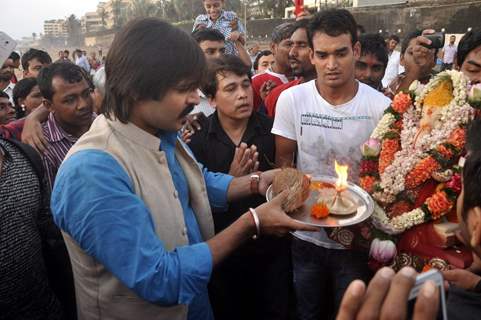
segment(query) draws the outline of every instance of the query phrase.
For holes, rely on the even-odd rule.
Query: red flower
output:
[[[457,193],[460,193],[462,188],[462,183],[461,176],[458,174],[454,174],[450,181],[446,183],[446,186],[451,189]]]
[[[360,175],[362,176],[370,174],[377,173],[378,169],[378,162],[373,160],[363,160],[362,162],[361,160]]]

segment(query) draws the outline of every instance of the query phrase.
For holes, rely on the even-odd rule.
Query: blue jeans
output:
[[[294,288],[296,295],[298,320],[307,320],[334,319],[345,291],[350,283],[356,279],[360,279],[366,282],[370,279],[370,271],[368,267],[368,254],[349,250],[343,250],[327,249],[294,237],[292,244],[292,252],[294,283]]]

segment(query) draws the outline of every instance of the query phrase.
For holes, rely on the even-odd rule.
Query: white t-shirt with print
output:
[[[358,81],[358,91],[352,100],[344,104],[336,106],[329,104],[319,93],[316,86],[316,80],[311,81],[288,89],[281,94],[277,103],[276,112],[272,133],[293,140],[297,141],[297,168],[303,172],[314,177],[320,175],[336,176],[334,168],[334,161],[349,165],[349,180],[358,184],[361,155],[360,146],[367,140],[381,118],[385,109],[390,105],[391,100],[376,90]],[[327,248],[336,249],[344,249],[341,245],[329,239],[324,231],[319,232],[295,232],[296,237]]]

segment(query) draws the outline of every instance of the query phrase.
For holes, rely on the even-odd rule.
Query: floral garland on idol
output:
[[[469,88],[467,80],[462,73],[453,70],[440,73],[425,86],[416,81],[411,86],[408,93],[398,93],[395,97],[368,141],[361,148],[363,158],[361,162],[360,186],[372,195],[377,202],[372,218],[374,226],[389,235],[397,235],[417,225],[440,218],[451,211],[461,190],[461,178],[456,166],[464,150],[466,125],[474,118],[474,107],[481,107],[481,86]],[[437,184],[434,193],[426,195],[422,192],[423,185],[432,178]]]

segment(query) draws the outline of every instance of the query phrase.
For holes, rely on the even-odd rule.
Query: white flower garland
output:
[[[405,177],[415,166],[419,161],[427,156],[427,151],[435,148],[449,138],[452,132],[462,124],[467,123],[472,116],[473,110],[466,101],[467,95],[466,89],[467,81],[465,77],[459,72],[450,70],[441,73],[423,89],[421,95],[416,97],[414,105],[408,108],[403,117],[403,129],[400,136],[401,150],[395,153],[393,162],[387,167],[381,176],[381,180],[379,185],[382,189],[382,192],[378,192],[373,195],[374,198],[385,203],[391,203],[395,201],[396,195],[405,190]],[[439,120],[435,125],[431,132],[419,138],[415,146],[414,141],[419,128],[419,123],[422,116],[422,104],[426,95],[434,89],[446,76],[450,77],[453,84],[453,99],[447,107],[444,107]],[[379,132],[387,132],[386,123],[381,123]]]
[[[403,115],[403,129],[400,135],[401,150],[395,153],[394,159],[381,176],[380,186],[384,191],[374,193],[373,197],[377,200],[384,203],[393,203],[396,199],[396,195],[405,189],[405,177],[419,161],[427,156],[427,151],[435,148],[446,140],[456,128],[462,124],[466,124],[474,116],[474,111],[467,101],[467,79],[458,71],[446,71],[441,73],[423,89],[420,95],[416,96],[415,103]],[[429,134],[419,138],[415,146],[414,142],[422,115],[422,106],[425,96],[436,87],[446,76],[450,77],[453,84],[453,99],[447,107],[442,111],[439,121]],[[420,207],[391,219],[377,203],[372,218],[373,225],[389,234],[398,234],[425,221],[425,213]],[[393,120],[385,115],[385,122],[379,124],[375,131],[381,141],[388,129],[385,125]]]
[[[409,229],[416,225],[422,224],[425,220],[425,214],[422,209],[418,208],[391,219],[387,216],[385,212],[380,206],[376,204],[372,217],[372,221],[375,227],[391,235],[396,235],[401,233],[408,229]]]
[[[371,135],[371,138],[375,139],[382,140],[383,137],[387,132],[389,128],[395,121],[396,120],[393,114],[389,113],[385,114],[384,115],[376,127]]]

